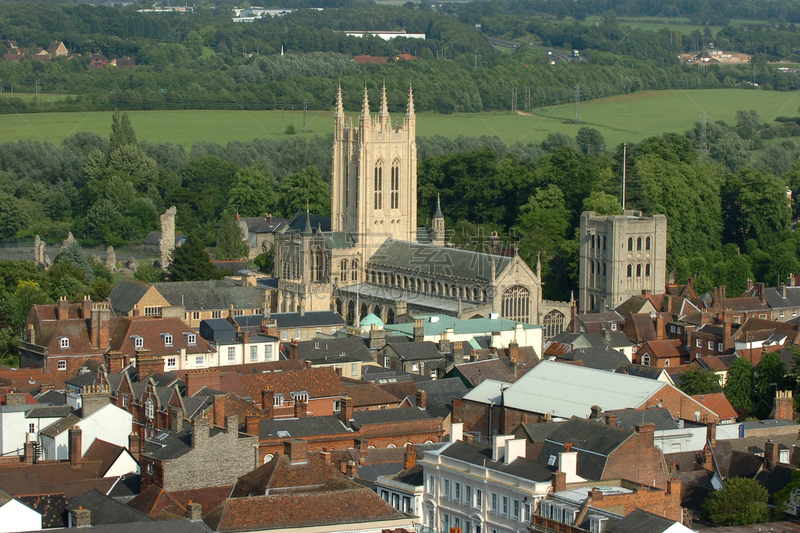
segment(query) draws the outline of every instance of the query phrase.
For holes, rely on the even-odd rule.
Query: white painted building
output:
[[[25,404],[21,405],[0,405],[0,452],[1,456],[16,455],[23,455],[25,440],[38,441],[40,431],[67,416],[71,413],[71,408],[67,406],[51,406],[35,404]]]
[[[343,31],[347,36],[362,37],[366,34],[377,37],[387,41],[400,37],[426,40],[426,33],[408,33],[404,30],[400,31],[372,31],[368,30],[366,31]]]
[[[10,533],[32,531],[42,530],[42,515],[38,512],[25,505],[6,492],[0,490],[0,533]]]
[[[546,496],[551,486],[551,478],[557,467],[544,465],[525,458],[525,440],[507,436],[494,436],[492,448],[486,448],[461,441],[462,424],[453,424],[451,431],[453,442],[436,451],[426,452],[421,463],[424,474],[422,517],[423,525],[435,531],[447,532],[452,527],[460,527],[464,533],[527,533],[531,518],[538,502]]]
[[[132,431],[132,414],[109,403],[82,419],[74,414],[60,420],[41,431],[40,436],[44,460],[61,460],[68,459],[68,453],[69,438],[68,431],[71,426],[78,426],[82,430],[81,457],[92,444],[97,439],[126,448],[128,444],[128,438]]]

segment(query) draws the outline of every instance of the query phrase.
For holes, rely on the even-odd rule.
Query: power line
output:
[[[580,100],[580,86],[576,84],[575,89],[575,113],[574,124],[581,124]]]
[[[703,110],[701,120],[701,127],[700,150],[707,150],[708,146],[707,145],[707,115],[705,110]]]
[[[515,113],[516,111],[517,113],[517,93],[518,89],[516,88],[512,88],[512,94],[511,111]]]

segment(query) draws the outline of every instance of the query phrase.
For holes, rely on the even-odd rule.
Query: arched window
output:
[[[606,276],[607,274],[607,263],[603,263],[603,276]]]
[[[593,250],[596,246],[596,237],[597,236],[593,235],[591,237],[591,247]]]
[[[641,363],[642,365],[646,366],[650,366],[650,356],[646,353],[642,356]]]
[[[264,464],[268,463],[273,459],[274,455],[272,454],[266,454],[264,458]]]
[[[392,165],[391,174],[391,201],[390,199],[392,209],[399,209],[399,185],[400,161],[396,158]]]
[[[632,266],[633,265],[629,264],[627,266],[627,277],[632,277]]]
[[[607,245],[606,237],[604,234],[602,237],[602,249],[605,250],[606,250],[606,243]]]
[[[375,167],[374,174],[374,209],[382,209],[382,186],[383,164],[379,160]]]
[[[145,417],[149,420],[153,420],[154,416],[154,404],[152,400],[153,399],[148,398],[145,403]]]
[[[651,275],[651,264],[649,263],[647,263],[645,269],[645,273],[646,277],[650,277]]]
[[[545,338],[552,337],[562,332],[564,328],[565,319],[565,315],[557,310],[553,310],[546,314],[543,320],[544,334]]]
[[[650,249],[651,251],[651,237],[648,236],[646,239],[645,245],[645,249],[649,251]]]
[[[530,322],[530,292],[525,286],[516,285],[506,289],[503,293],[501,303],[501,317],[513,320],[526,323]]]
[[[590,310],[594,311],[595,309],[596,311],[596,295],[590,295]]]
[[[341,262],[341,271],[345,273],[348,267],[348,263],[347,259],[343,259]]]
[[[642,266],[641,264],[637,264],[636,271],[636,275],[637,277],[641,277],[642,275]]]
[[[593,261],[590,261],[590,274],[592,274],[592,276],[595,272],[595,266]]]
[[[628,242],[628,251],[632,251],[633,249],[633,238],[631,237],[629,237]]]
[[[642,250],[642,239],[643,238],[639,237],[637,239],[637,250],[640,251]]]
[[[352,261],[351,268],[351,280],[353,281],[357,281],[358,279],[358,261],[359,260],[355,259]]]

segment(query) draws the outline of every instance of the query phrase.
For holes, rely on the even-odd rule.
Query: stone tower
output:
[[[379,113],[374,117],[370,115],[368,91],[365,87],[361,114],[356,125],[345,118],[340,87],[337,98],[332,168],[332,230],[348,232],[354,235],[366,257],[388,238],[406,241],[417,241],[417,181],[416,120],[413,101],[413,91],[409,90],[407,109],[404,120],[393,125],[388,110],[385,85],[382,91]]]
[[[430,235],[430,243],[437,246],[445,246],[445,220],[440,208],[440,198],[437,197],[437,209],[432,220],[432,225]]]
[[[593,212],[585,212],[581,214],[580,231],[579,303],[581,313],[604,312],[616,307],[631,297],[650,290],[654,294],[663,294],[666,288],[667,221],[664,214],[656,214],[651,217],[643,216],[640,211],[626,210],[622,216],[598,216]]]
[[[161,268],[166,271],[172,260],[175,247],[175,217],[177,210],[174,205],[168,209],[160,216],[161,232],[161,238],[159,244],[161,264]]]

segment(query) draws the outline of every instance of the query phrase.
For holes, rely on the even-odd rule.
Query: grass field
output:
[[[738,109],[755,110],[763,123],[779,116],[797,116],[800,105],[800,95],[796,92],[730,90],[651,91],[581,102],[581,125],[564,122],[574,118],[574,104],[536,109],[527,114],[493,113],[443,115],[418,113],[417,130],[419,136],[443,135],[447,137],[497,135],[506,142],[540,143],[549,133],[558,132],[574,136],[581,127],[590,126],[598,129],[604,136],[609,147],[625,142],[637,142],[647,137],[669,131],[681,133],[693,127],[705,109],[710,122],[722,120],[733,124]],[[139,139],[153,143],[166,142],[179,143],[188,148],[197,141],[208,141],[222,144],[236,140],[248,141],[257,138],[280,138],[282,130],[291,123],[291,113],[276,111],[137,111],[128,113]],[[106,137],[110,134],[112,112],[3,115],[0,142],[31,138],[59,144],[63,138],[79,131],[92,131]],[[333,113],[325,111],[308,111],[308,136],[333,132]],[[294,113],[294,127],[301,132],[303,122],[302,111]]]
[[[694,31],[704,32],[705,26],[691,23],[688,18],[682,17],[618,17],[617,20],[620,26],[625,26],[650,31],[656,31],[667,28],[687,35]],[[728,22],[730,26],[739,26],[747,24],[767,24],[766,21],[732,19]],[[602,21],[602,17],[598,16],[589,16],[582,22],[585,24],[595,24]],[[724,26],[708,26],[714,35]],[[568,18],[569,22],[574,19]]]

